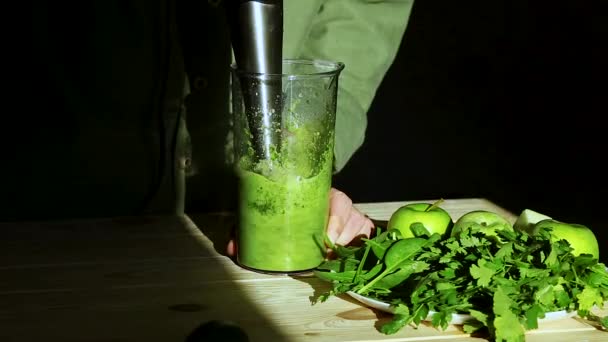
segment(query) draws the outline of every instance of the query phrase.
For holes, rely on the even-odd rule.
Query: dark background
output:
[[[398,55],[380,87],[368,115],[369,125],[365,143],[343,170],[334,178],[334,186],[344,191],[356,202],[418,200],[442,198],[484,197],[518,214],[523,208],[530,208],[564,221],[586,224],[596,232],[603,247],[607,245],[606,200],[608,196],[606,127],[608,66],[608,2],[604,0],[567,1],[525,0],[466,1],[416,0]],[[20,34],[8,56],[16,60],[5,69],[12,91],[4,102],[2,130],[4,161],[0,174],[3,194],[0,208],[10,213],[19,194],[26,218],[35,218],[36,212],[27,211],[32,201],[53,214],[58,207],[70,213],[74,207],[101,208],[108,200],[100,196],[94,204],[64,191],[60,181],[53,182],[60,165],[48,147],[35,144],[56,141],[58,151],[64,151],[70,140],[55,133],[62,107],[52,106],[55,97],[44,72],[26,68],[36,56],[39,69],[69,65],[78,70],[76,54],[70,47],[77,43],[94,46],[93,41],[79,39],[81,31],[73,29],[71,19],[80,25],[89,22],[84,14],[102,16],[97,8],[77,17],[47,1],[37,1],[47,7],[31,6],[39,16],[51,8],[50,18],[69,34],[64,36],[68,48],[54,47],[69,58],[55,64],[35,54],[29,57],[19,45]],[[203,22],[214,28],[221,17],[209,11],[207,20],[191,21],[192,40],[205,52],[200,41],[226,39],[225,35],[194,23]],[[212,92],[222,87],[214,86],[200,96],[202,103],[223,98]],[[20,187],[29,186],[35,190],[38,183],[54,190],[30,195]],[[183,13],[199,13],[205,1],[191,1],[194,8]],[[126,35],[116,27],[108,37],[122,38]],[[142,155],[117,148],[126,158]],[[196,198],[190,202],[192,208],[204,208]],[[195,184],[189,189],[204,189],[200,193],[209,192],[205,186]],[[100,85],[84,89],[96,95]],[[215,74],[225,78],[227,67]],[[15,30],[5,30],[5,35],[12,38]],[[137,175],[128,162],[124,168]],[[103,70],[97,70],[98,74],[112,78]],[[127,15],[122,21],[133,26]],[[10,124],[16,117],[22,125]],[[216,179],[200,174],[198,179]],[[98,8],[81,1],[83,7]],[[71,125],[74,120],[61,117]],[[90,75],[79,73],[84,80]],[[223,146],[223,140],[212,146]],[[142,50],[144,56],[154,55]],[[190,127],[205,127],[194,123]],[[129,132],[129,127],[117,126]],[[23,150],[37,153],[17,153]],[[69,163],[81,163],[80,158]]]
[[[518,214],[523,208],[530,208],[558,219],[589,225],[598,236],[602,247],[608,245],[606,202],[608,197],[606,128],[605,117],[607,113],[608,12],[605,1],[442,1],[426,0],[415,2],[408,28],[395,61],[379,89],[369,114],[369,125],[365,143],[342,172],[335,176],[334,185],[348,194],[356,202],[416,200],[422,199],[484,197]]]

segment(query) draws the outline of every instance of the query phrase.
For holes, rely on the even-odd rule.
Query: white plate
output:
[[[347,294],[360,302],[370,307],[389,313],[395,313],[389,303],[384,302],[361,295],[351,291],[350,290]],[[576,311],[568,312],[565,310],[560,311],[545,313],[545,318],[539,319],[538,322],[542,322],[556,320],[573,317],[577,315]],[[453,314],[449,324],[457,325],[461,325],[468,321],[474,320],[473,316],[466,314]],[[432,315],[436,312],[430,311],[425,321],[431,321]]]

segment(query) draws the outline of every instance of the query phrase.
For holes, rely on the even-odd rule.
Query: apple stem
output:
[[[430,206],[426,209],[425,208],[425,212],[431,211],[431,210],[436,208],[445,201],[443,198],[441,198],[435,202]]]

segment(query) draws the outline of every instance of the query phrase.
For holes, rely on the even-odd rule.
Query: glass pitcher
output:
[[[232,66],[232,100],[234,120],[235,169],[239,179],[239,193],[237,243],[237,262],[245,268],[265,272],[293,273],[306,271],[317,267],[324,259],[326,249],[324,239],[329,213],[329,197],[333,167],[333,157],[338,78],[345,65],[338,62],[311,60],[284,60],[282,75],[246,73]],[[253,119],[255,109],[247,104],[247,97],[258,96],[259,84],[272,84],[281,88],[277,104],[272,110],[275,120],[271,123]],[[259,140],[254,139],[254,134],[265,130],[274,133],[264,142],[269,144],[267,154],[257,154]],[[256,84],[256,90],[246,88]],[[276,115],[275,110],[279,110],[281,115]],[[263,130],[257,125],[266,125]]]

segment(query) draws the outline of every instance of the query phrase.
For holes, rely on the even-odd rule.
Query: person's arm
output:
[[[413,0],[329,0],[323,2],[313,20],[308,37],[304,40],[299,54],[301,58],[322,59],[344,62],[346,66],[340,77],[336,124],[335,171],[340,171],[364,141],[367,122],[367,113],[380,83],[393,62],[398,50],[410,16]]]

